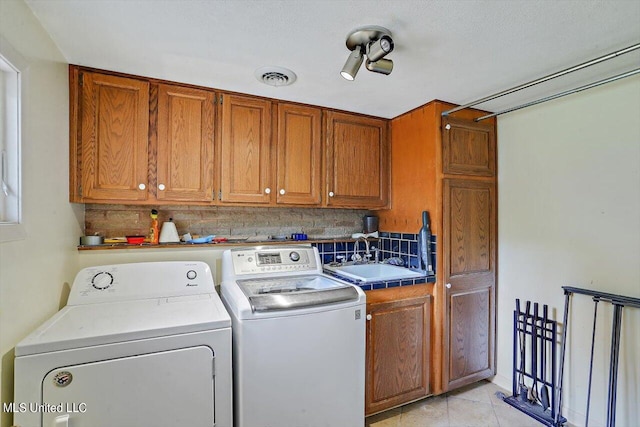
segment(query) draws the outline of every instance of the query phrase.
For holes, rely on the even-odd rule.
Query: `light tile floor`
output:
[[[538,427],[542,424],[507,404],[494,394],[499,391],[508,396],[512,393],[486,381],[482,381],[439,396],[435,396],[372,416],[366,419],[366,427],[477,427],[481,426],[494,427]]]

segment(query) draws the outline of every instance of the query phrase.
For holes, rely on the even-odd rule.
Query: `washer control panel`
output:
[[[193,262],[160,262],[140,263],[105,265],[85,268],[76,275],[69,297],[68,305],[72,305],[137,299],[181,296],[216,292],[210,268],[206,263],[195,261]]]
[[[235,275],[260,274],[267,274],[291,272],[318,272],[320,263],[315,248],[306,246],[274,246],[270,247],[258,247],[249,249],[245,248],[230,250],[231,261]]]

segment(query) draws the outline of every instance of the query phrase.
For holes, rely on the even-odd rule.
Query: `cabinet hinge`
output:
[[[219,104],[222,105],[223,103],[223,95],[219,95]]]
[[[82,186],[80,186],[82,185],[78,186],[78,194],[81,198],[82,196]]]
[[[219,190],[218,195],[218,200],[222,200],[222,192],[223,191]]]
[[[84,82],[84,75],[82,72],[79,76],[79,85],[82,86],[83,86]]]

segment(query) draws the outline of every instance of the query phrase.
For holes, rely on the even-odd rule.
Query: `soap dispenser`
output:
[[[153,244],[158,244],[159,242],[159,233],[158,216],[158,212],[156,209],[152,209],[150,217],[151,217],[151,223],[149,237],[149,242]]]
[[[159,238],[159,243],[179,243],[180,241],[178,233],[174,222],[172,218],[170,218],[169,221],[163,223]]]

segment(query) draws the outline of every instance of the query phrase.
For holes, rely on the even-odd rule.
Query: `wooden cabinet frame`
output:
[[[221,203],[246,203],[259,205],[271,203],[271,193],[276,190],[272,187],[272,169],[273,161],[271,143],[271,101],[256,98],[225,94],[223,95],[221,119],[221,161],[220,174]]]
[[[430,285],[416,285],[407,287],[382,289],[367,292],[367,341],[365,393],[365,412],[367,416],[423,398],[430,394],[430,356],[431,304]]]
[[[446,367],[443,371],[443,385],[448,391],[495,374],[495,310],[497,219],[496,209],[495,182],[464,179],[445,179],[443,187],[443,230],[441,242],[442,247],[444,294],[444,335],[443,358]]]
[[[75,104],[70,113],[70,119],[76,121],[70,128],[70,149],[74,153],[70,158],[76,165],[70,164],[70,201],[119,200],[130,202],[139,202],[147,199],[148,187],[148,169],[149,83],[125,77],[88,73],[76,73],[72,74],[70,81],[77,85],[71,96]]]
[[[390,168],[389,143],[387,133],[388,124],[387,120],[328,111],[326,117],[326,127],[327,131],[325,153],[326,188],[325,193],[326,206],[335,207],[362,207],[374,209],[388,207],[390,180]]]
[[[276,107],[277,117],[276,150],[277,154],[275,187],[276,191],[276,204],[319,206],[322,200],[322,109],[286,103],[278,103]]]
[[[436,236],[436,283],[433,290],[433,306],[431,386],[434,393],[439,394],[493,375],[495,371],[495,292],[497,284],[497,172],[495,118],[480,122],[473,120],[487,112],[470,109],[460,110],[452,116],[443,117],[441,113],[456,106],[436,100],[393,119],[391,123],[393,181],[391,196],[391,209],[378,212],[380,229],[405,233],[417,233],[421,226],[421,213],[425,210],[430,212],[432,233]],[[486,244],[483,257],[489,257],[489,269],[474,260],[467,271],[459,272],[454,265],[460,259],[468,261],[470,252],[456,252],[451,249],[457,242],[452,233],[460,224],[455,224],[455,215],[451,215],[452,204],[446,201],[452,192],[464,188],[485,190],[489,210],[484,212],[488,230],[483,242],[472,241],[479,236],[473,229],[466,230],[461,238],[474,249]],[[483,341],[486,350],[481,363],[475,354],[464,354],[476,342]],[[469,310],[466,321],[457,314],[461,311]],[[466,323],[475,325],[462,332],[459,327]],[[478,300],[484,305],[484,312],[476,310]],[[473,196],[469,192],[457,194],[468,198]],[[479,227],[478,223],[462,226]],[[476,315],[478,321],[468,320]],[[478,328],[478,324],[484,326],[481,332]]]
[[[131,203],[141,205],[185,204],[204,205],[329,207],[364,209],[378,209],[387,207],[390,187],[388,120],[247,95],[217,92],[213,89],[71,65],[69,69],[70,97],[70,165],[69,198],[72,203]],[[100,139],[95,111],[96,102],[85,95],[91,88],[83,88],[83,75],[110,81],[123,93],[136,93],[136,113],[127,113],[132,107],[113,111],[125,115],[112,124],[126,123],[127,137],[111,132],[118,138]],[[128,154],[107,156],[106,168],[99,160],[98,147],[105,141],[106,146],[129,144]],[[343,144],[333,145],[326,142],[334,138],[348,142],[346,150]],[[328,201],[329,187],[337,187],[336,196]],[[108,123],[111,112],[101,118]],[[123,149],[116,147],[112,152],[120,153]]]
[[[172,85],[160,84],[157,89],[157,149],[155,153],[156,181],[152,187],[156,190],[156,198],[159,202],[194,201],[210,202],[214,200],[214,167],[215,163],[214,151],[216,124],[216,96],[215,92]]]

